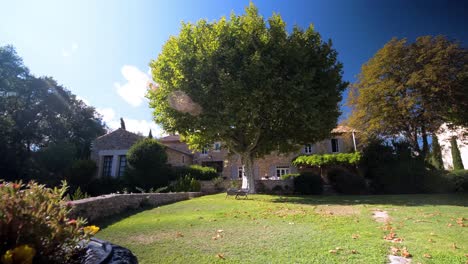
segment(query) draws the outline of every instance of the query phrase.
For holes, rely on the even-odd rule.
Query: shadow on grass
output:
[[[468,207],[468,194],[402,194],[400,195],[345,195],[327,196],[319,195],[301,196],[291,195],[278,197],[272,200],[272,202],[279,203],[283,203],[285,202],[299,204],[316,205],[333,204],[340,205],[375,204],[407,206],[436,205],[442,205],[461,206]]]
[[[136,209],[129,209],[119,214],[114,215],[104,218],[96,220],[90,223],[94,225],[99,226],[100,229],[103,229],[113,224],[131,216],[147,210],[151,210],[157,207],[151,206],[143,206]]]

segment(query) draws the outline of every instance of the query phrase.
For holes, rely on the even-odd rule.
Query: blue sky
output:
[[[178,34],[181,21],[195,22],[200,19],[214,20],[229,15],[231,11],[242,14],[249,1],[232,0],[228,1],[212,0],[194,1],[174,0],[168,1],[124,0],[26,1],[20,0],[10,1],[6,0],[0,3],[2,10],[0,18],[0,45],[12,44],[33,74],[51,76],[81,98],[99,110],[110,127],[114,129],[119,126],[118,118],[125,117],[127,129],[145,134],[153,128],[153,135],[160,135],[163,131],[152,121],[151,110],[143,97],[146,84],[149,80],[149,61],[156,58],[168,36]],[[353,82],[361,67],[374,53],[393,37],[414,39],[418,36],[442,34],[460,41],[466,46],[468,39],[468,1],[320,1],[278,1],[254,1],[263,17],[269,17],[274,12],[281,14],[289,29],[296,24],[304,28],[312,22],[325,40],[331,38],[344,66],[344,79]]]

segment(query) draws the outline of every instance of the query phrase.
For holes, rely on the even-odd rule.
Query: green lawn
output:
[[[252,195],[249,200],[235,200],[231,197],[226,200],[223,194],[202,197],[140,212],[111,223],[98,233],[97,237],[126,247],[133,251],[141,263],[387,263],[387,256],[391,246],[406,247],[413,256],[413,263],[465,263],[468,259],[465,255],[468,251],[468,195],[411,195],[379,196],[290,196],[286,197],[263,195]],[[392,243],[382,238],[391,231],[384,230],[385,224],[376,222],[371,215],[375,209],[386,210],[391,218],[391,224],[397,236],[403,239],[402,243]],[[460,224],[460,217],[464,224]]]

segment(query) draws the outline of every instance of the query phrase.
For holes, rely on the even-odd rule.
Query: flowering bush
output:
[[[100,229],[94,226],[84,227],[85,219],[69,219],[67,216],[71,209],[70,204],[65,202],[62,198],[67,190],[65,181],[60,188],[51,189],[34,182],[30,182],[25,185],[21,183],[13,183],[0,181],[0,234],[0,263],[6,264],[53,263],[72,263],[81,249],[78,242],[88,239]]]

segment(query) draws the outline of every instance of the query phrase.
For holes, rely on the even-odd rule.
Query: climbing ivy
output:
[[[300,165],[318,166],[333,165],[355,165],[360,161],[361,157],[361,152],[355,152],[353,153],[349,153],[327,154],[323,154],[305,155],[299,156],[293,160],[293,164],[297,166]]]

